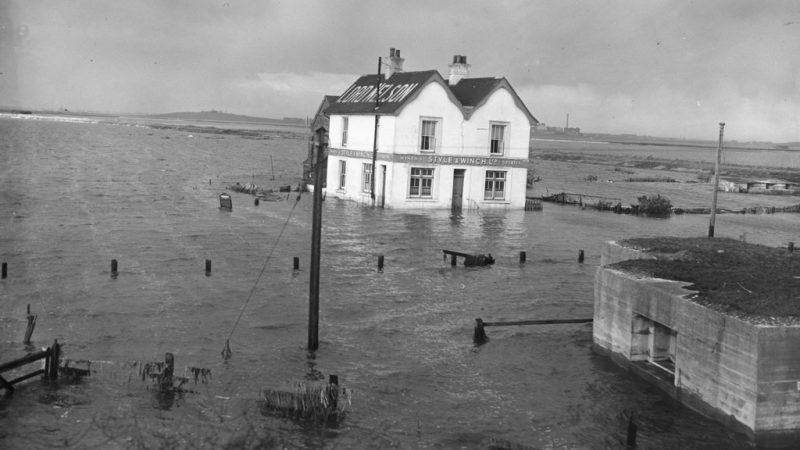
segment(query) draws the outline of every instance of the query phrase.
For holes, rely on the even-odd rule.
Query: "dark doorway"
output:
[[[383,209],[385,205],[385,200],[386,178],[386,165],[381,165],[381,187],[379,192],[380,194],[378,197],[378,206]]]
[[[465,169],[454,169],[453,182],[453,186],[451,208],[452,212],[460,212],[462,208],[463,194],[463,188],[465,173]]]

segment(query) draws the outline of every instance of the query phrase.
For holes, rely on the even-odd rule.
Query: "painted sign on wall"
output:
[[[516,158],[482,157],[468,156],[451,156],[435,155],[413,154],[388,154],[377,152],[377,159],[379,160],[400,163],[415,163],[444,165],[477,166],[518,167],[523,167],[527,165],[528,159]],[[347,149],[329,148],[329,154],[333,156],[340,156],[365,159],[372,159],[372,151],[351,150]]]
[[[380,103],[402,102],[420,83],[395,84],[387,83],[381,83],[379,99]],[[376,99],[376,94],[377,90],[375,85],[353,85],[343,94],[338,98],[337,103],[374,103]]]

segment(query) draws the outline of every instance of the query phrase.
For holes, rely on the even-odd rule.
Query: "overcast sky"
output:
[[[357,76],[377,71],[377,57],[387,55],[390,47],[400,48],[407,71],[436,69],[446,77],[453,54],[467,55],[473,77],[505,76],[535,116],[549,125],[564,126],[566,121],[584,131],[717,139],[719,121],[726,122],[725,138],[741,140],[800,141],[800,1],[680,1],[630,0],[576,1],[356,0],[344,1],[266,0],[0,0],[0,105],[32,108],[67,108],[74,111],[156,113],[218,109],[226,112],[275,118],[312,116],[324,94],[341,94]]]

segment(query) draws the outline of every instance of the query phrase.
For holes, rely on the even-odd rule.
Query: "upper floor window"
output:
[[[416,168],[412,167],[410,174],[409,197],[418,198],[432,198],[432,185],[434,172],[434,168]]]
[[[346,117],[342,117],[342,136],[341,143],[342,147],[346,147],[347,145],[348,139],[349,117],[345,116]]]
[[[490,154],[495,155],[503,155],[505,150],[506,142],[506,135],[507,125],[505,124],[492,123],[491,126],[490,149]]]
[[[486,170],[485,189],[484,200],[505,200],[506,171],[498,171]]]
[[[432,152],[435,151],[437,144],[437,137],[440,132],[439,127],[440,121],[436,119],[421,119],[420,136],[420,151]]]

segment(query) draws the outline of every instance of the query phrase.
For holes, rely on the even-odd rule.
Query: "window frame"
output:
[[[339,160],[339,185],[337,189],[344,192],[346,185],[346,173],[347,167],[346,160]]]
[[[508,171],[500,170],[486,170],[484,178],[484,200],[491,201],[505,201],[506,199],[508,180]],[[498,184],[501,184],[502,188],[501,189],[497,189]],[[502,196],[498,198],[497,193],[500,192]],[[502,174],[502,177],[498,177],[497,174]]]
[[[372,189],[372,173],[373,175],[372,167],[372,163],[362,163],[362,192],[367,193],[371,193]]]
[[[508,134],[509,122],[491,121],[489,129],[489,154],[495,156],[501,156],[505,155],[505,151],[507,147],[509,132]],[[501,140],[496,140],[495,137],[495,132],[494,134],[495,127],[502,127],[502,135]],[[496,141],[500,141],[500,146],[499,151],[495,151],[495,145],[494,145]]]
[[[422,153],[435,153],[440,147],[442,123],[442,119],[435,117],[421,116],[419,124],[419,132],[417,149]],[[425,127],[426,123],[433,123],[433,135],[427,135],[423,134],[425,131]],[[433,139],[433,145],[431,146],[429,141],[428,148],[423,148],[423,143],[426,137]]]
[[[409,167],[409,181],[407,193],[407,198],[412,199],[433,199],[435,174],[436,172],[434,167]],[[425,181],[427,181],[428,195],[423,194]],[[416,187],[417,193],[412,193]],[[418,170],[418,174],[414,172]],[[417,181],[416,186],[415,185],[415,180]]]

